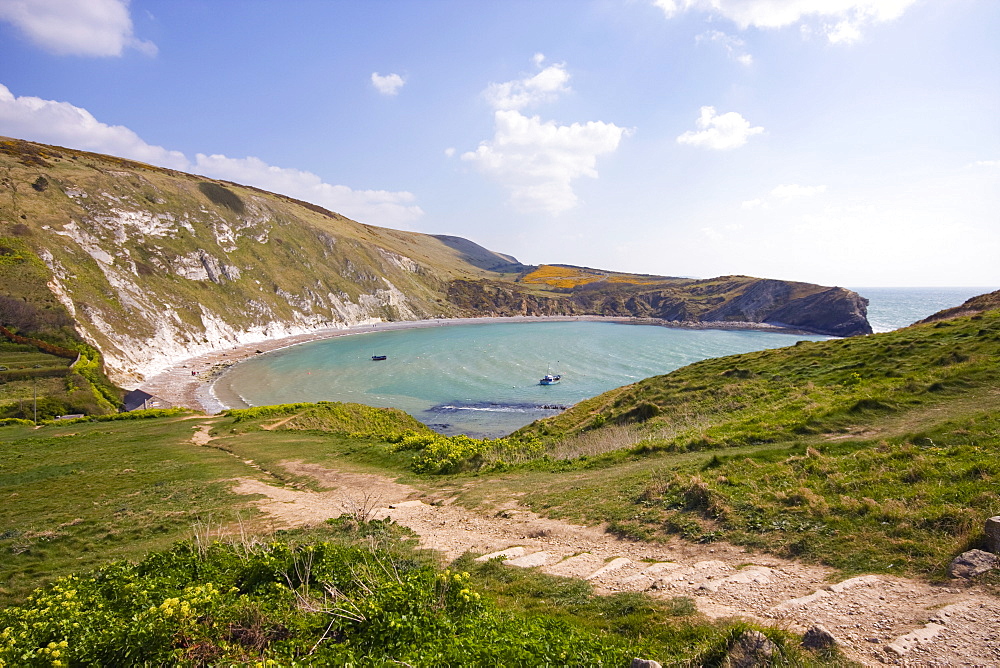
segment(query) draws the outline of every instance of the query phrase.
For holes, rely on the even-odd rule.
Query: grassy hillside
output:
[[[388,665],[401,659],[416,665],[625,665],[634,656],[654,656],[665,662],[719,663],[748,626],[745,622],[707,622],[686,598],[655,600],[637,592],[597,597],[588,583],[461,559],[447,570],[430,555],[415,550],[406,532],[391,524],[348,515],[309,530],[272,532],[248,498],[229,491],[237,478],[254,477],[276,485],[316,485],[314,480],[289,475],[280,463],[290,459],[336,466],[341,471],[404,473],[409,456],[392,450],[375,433],[400,434],[420,426],[399,412],[338,404],[283,406],[210,418],[173,411],[148,411],[100,420],[0,427],[0,491],[18,500],[0,510],[0,627],[0,659],[12,665],[177,663],[185,666],[259,661]],[[803,652],[792,633],[765,628],[781,660],[797,665],[844,665],[836,654]],[[192,436],[209,428],[218,438],[205,447],[192,443]]]
[[[537,471],[505,486],[524,492],[526,501],[550,513],[579,520],[604,520],[623,535],[647,539],[675,534],[696,541],[726,540],[785,555],[820,561],[851,572],[876,571],[941,576],[953,555],[981,544],[984,520],[1000,512],[1000,311],[993,310],[863,338],[821,342],[706,361],[587,400],[563,414],[524,428],[519,436],[538,440],[550,456],[520,465]],[[546,470],[567,472],[561,479]]]
[[[1000,312],[992,311],[967,317],[914,326],[874,336],[816,342],[800,342],[792,347],[701,361],[666,375],[625,386],[580,403],[563,413],[525,428],[521,433],[561,440],[578,435],[602,433],[618,426],[630,426],[653,448],[682,451],[782,442],[806,436],[841,437],[864,432],[872,420],[918,420],[934,407],[952,405],[957,397],[990,395],[1000,381]]]
[[[542,514],[597,524],[632,540],[726,541],[857,572],[940,578],[953,555],[983,544],[982,521],[1000,512],[1000,311],[987,311],[858,339],[821,342],[703,362],[609,393],[499,442],[441,437],[398,411],[332,403],[262,407],[209,418],[177,411],[128,414],[71,422],[0,427],[0,491],[15,502],[0,510],[0,600],[15,606],[0,612],[2,623],[18,631],[0,648],[1,656],[114,661],[290,659],[321,651],[332,660],[448,656],[473,646],[481,658],[503,656],[510,665],[532,665],[549,654],[618,663],[633,654],[706,664],[721,661],[746,625],[704,622],[685,598],[655,602],[638,593],[595,599],[586,584],[460,559],[461,587],[443,593],[434,583],[454,578],[409,549],[394,527],[352,515],[315,530],[274,535],[249,498],[232,494],[233,480],[249,477],[279,485],[316,489],[315,478],[290,473],[284,462],[297,461],[347,472],[388,474],[433,496],[489,509],[512,498]],[[834,655],[803,654],[790,635],[767,630],[787,661],[807,665],[839,662]],[[321,594],[332,582],[351,605],[331,608]],[[210,547],[208,538],[226,527],[241,538]],[[119,639],[147,633],[139,658],[137,645]],[[51,589],[26,598],[33,588],[58,580]],[[429,627],[451,629],[446,635],[421,633]]]

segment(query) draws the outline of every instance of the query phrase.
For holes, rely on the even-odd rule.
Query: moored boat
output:
[[[561,375],[546,374],[539,382],[540,385],[549,385],[557,383],[561,380]]]

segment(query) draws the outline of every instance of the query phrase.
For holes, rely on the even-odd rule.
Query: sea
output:
[[[213,392],[222,405],[233,408],[295,402],[339,401],[402,409],[441,434],[497,438],[536,420],[556,414],[579,401],[651,376],[663,374],[699,360],[791,345],[800,340],[822,340],[829,337],[754,330],[701,330],[608,322],[542,320],[522,323],[482,323],[361,333],[302,344],[256,356],[232,367],[214,383]],[[901,328],[943,309],[958,305],[993,288],[852,288],[869,300],[868,314],[875,333]],[[559,374],[562,380],[550,386],[538,383],[545,374]],[[372,355],[387,356],[384,361],[372,361]]]

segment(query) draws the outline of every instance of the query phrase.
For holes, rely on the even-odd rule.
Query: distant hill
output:
[[[101,350],[108,375],[121,386],[133,387],[177,360],[219,348],[317,329],[373,322],[490,315],[592,314],[653,318],[686,323],[769,323],[840,336],[870,333],[864,299],[849,290],[802,283],[737,276],[705,280],[635,275],[563,265],[525,266],[509,255],[491,251],[460,237],[405,232],[362,224],[313,204],[253,188],[113,157],[0,137],[0,325],[51,340],[79,339]]]

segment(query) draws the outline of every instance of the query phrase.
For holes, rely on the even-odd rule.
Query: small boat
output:
[[[561,375],[546,374],[539,382],[540,385],[549,385],[558,383],[561,379]]]
[[[382,361],[387,360],[387,355],[372,355],[371,359],[373,360],[371,361]]]

